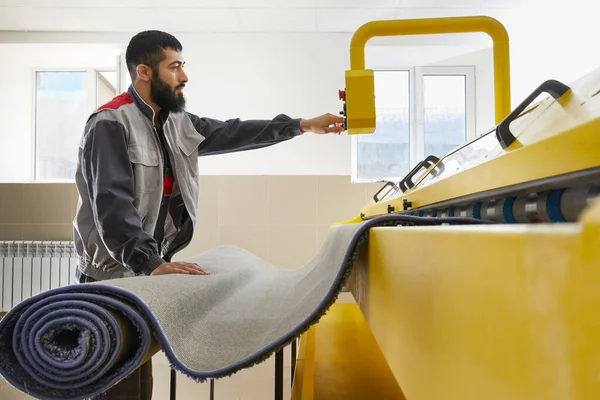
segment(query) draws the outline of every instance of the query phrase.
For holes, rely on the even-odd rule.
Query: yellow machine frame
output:
[[[353,35],[350,46],[350,70],[346,71],[345,77],[346,85],[345,93],[341,93],[341,99],[345,100],[344,111],[346,118],[346,127],[348,134],[371,133],[375,130],[376,125],[374,85],[374,79],[373,70],[365,69],[364,49],[368,41],[375,37],[428,34],[473,33],[487,33],[493,41],[494,74],[495,116],[497,124],[510,112],[510,73],[509,40],[507,32],[501,23],[491,17],[481,16],[461,17],[374,21],[362,25]]]
[[[368,247],[354,267],[348,286],[365,320],[350,327],[331,323],[349,318],[348,312],[334,306],[326,318],[300,339],[304,365],[320,365],[324,373],[317,376],[314,368],[298,370],[293,393],[292,400],[323,398],[319,388],[351,384],[356,393],[337,397],[327,389],[328,399],[374,398],[418,400],[564,400],[596,400],[600,395],[600,318],[600,200],[584,190],[589,186],[600,189],[600,68],[568,86],[556,81],[546,81],[510,113],[508,68],[508,38],[498,21],[485,17],[376,21],[359,28],[351,47],[352,74],[347,72],[347,116],[354,133],[371,129],[374,120],[371,91],[372,72],[364,70],[364,44],[373,35],[447,33],[494,27],[495,85],[497,127],[435,162],[425,163],[411,174],[414,180],[400,191],[400,183],[387,185],[389,191],[361,210],[360,216],[345,223],[354,223],[391,212],[426,217],[430,221],[464,204],[493,208],[493,200],[525,197],[524,221],[505,221],[495,224],[371,227]],[[535,207],[546,204],[544,193],[564,193],[574,187],[582,194],[575,212],[567,221],[556,222],[557,217],[538,218]],[[375,371],[363,379],[352,364],[341,362],[345,356],[368,358],[348,351],[349,343],[337,347],[341,337],[363,343],[376,342],[372,355],[382,354],[386,362],[372,362]],[[370,397],[364,391],[378,382],[389,386],[390,371],[401,390],[393,395]],[[451,172],[452,159],[462,152],[475,158]],[[554,215],[570,199],[555,201]],[[533,100],[545,91],[551,96],[533,105]],[[499,216],[481,211],[479,218]],[[435,173],[445,166],[447,173]],[[321,346],[314,346],[320,336]]]

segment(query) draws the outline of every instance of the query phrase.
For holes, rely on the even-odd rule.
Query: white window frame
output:
[[[423,97],[424,75],[464,75],[466,79],[466,142],[473,140],[477,137],[476,124],[477,120],[476,111],[476,66],[421,66],[419,67],[410,67],[386,68],[371,67],[375,72],[388,71],[409,72],[409,78],[409,164],[411,169],[427,156],[424,152],[424,137],[423,122],[424,108]],[[387,178],[368,179],[357,178],[358,173],[357,168],[358,164],[357,153],[357,141],[360,134],[351,135],[351,183],[371,183],[380,181]],[[401,177],[394,177],[400,180]]]
[[[116,61],[117,83],[117,93],[122,93],[126,91],[131,84],[131,77],[130,77],[126,62],[126,55],[125,50],[116,56]]]
[[[33,93],[32,116],[32,152],[33,156],[31,161],[32,167],[33,182],[73,182],[75,178],[65,179],[42,179],[37,176],[37,146],[38,142],[37,127],[37,76],[39,72],[86,72],[86,115],[91,114],[97,107],[97,72],[117,71],[115,69],[107,68],[57,68],[49,67],[47,68],[34,68],[32,71],[32,89]],[[83,125],[81,128],[83,133]]]
[[[96,79],[97,78],[98,73],[107,72],[112,72],[116,73],[117,79],[116,85],[115,87],[116,93],[118,96],[121,92],[119,90],[119,71],[113,68],[97,68],[95,69],[94,70]],[[94,104],[94,108],[95,110],[97,106],[98,90],[97,92],[98,86],[98,79],[95,80],[94,87],[95,93]]]
[[[429,75],[444,76],[461,75],[465,75],[466,129],[466,142],[476,138],[476,102],[475,79],[475,67],[471,66],[429,66],[425,67],[415,67],[415,96],[416,94],[415,108],[416,116],[415,137],[417,141],[416,159],[411,159],[411,167],[430,154],[424,154],[424,129],[423,125],[424,111],[423,95],[424,87],[424,76]]]

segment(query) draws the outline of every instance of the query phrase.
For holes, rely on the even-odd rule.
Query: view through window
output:
[[[424,83],[423,87],[424,119],[423,123],[424,135],[425,156],[432,154],[440,157],[465,142],[467,138],[466,118],[467,114],[466,91],[466,75],[425,75],[423,79]]]
[[[408,169],[410,152],[409,91],[409,71],[381,71],[374,74],[375,90],[376,124],[377,128],[373,134],[357,136],[357,178],[367,180],[377,177],[381,178],[401,176]]]
[[[74,179],[76,169],[79,143],[87,119],[92,111],[100,105],[104,104],[116,95],[116,71],[83,71],[37,71],[35,78],[35,180],[42,181],[57,181]],[[90,85],[88,79],[94,79],[94,84]]]
[[[475,135],[475,108],[474,67],[424,67],[402,70],[374,70],[376,121],[376,130],[371,134],[358,134],[353,136],[353,169],[352,178],[354,182],[377,181],[399,181],[418,163],[427,156],[434,155],[440,158]]]

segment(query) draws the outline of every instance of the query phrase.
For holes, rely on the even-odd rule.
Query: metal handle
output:
[[[511,98],[509,37],[505,27],[496,19],[486,16],[464,16],[460,17],[426,18],[414,19],[383,20],[367,22],[358,28],[352,37],[350,44],[350,70],[357,71],[365,70],[365,49],[368,41],[375,37],[417,35],[428,35],[484,32],[492,39],[493,57],[494,92],[495,102],[495,125],[507,116],[511,109],[510,98]],[[368,102],[374,101],[368,98]]]
[[[415,186],[415,184],[412,180],[415,175],[423,168],[428,168],[438,163],[439,163],[440,159],[435,156],[431,155],[422,161],[415,166],[398,185],[403,192]],[[443,171],[443,165],[439,165],[439,170],[434,173],[437,175]]]
[[[556,80],[547,80],[538,87],[501,122],[496,126],[496,135],[498,140],[503,148],[506,148],[512,144],[517,139],[510,130],[510,123],[514,121],[539,95],[545,92],[551,95],[554,99],[558,99],[568,91],[571,89],[566,85]]]
[[[384,186],[379,189],[373,196],[373,201],[374,199],[375,203],[379,202],[380,200],[378,197],[378,196],[386,187],[390,186],[393,188],[395,185],[395,183],[390,181],[387,181]],[[389,191],[385,193],[389,193]]]

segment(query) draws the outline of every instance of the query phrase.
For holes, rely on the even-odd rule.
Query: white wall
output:
[[[310,117],[328,112],[337,113],[340,107],[336,91],[344,86],[344,72],[348,67],[348,50],[351,34],[321,33],[292,34],[178,34],[184,45],[191,81],[187,89],[190,110],[199,114],[219,118],[270,118],[281,112],[297,117]],[[554,78],[568,83],[600,65],[600,53],[592,50],[596,24],[592,1],[572,0],[573,7],[552,7],[552,2],[532,3],[518,12],[510,12],[498,18],[507,28],[511,42],[511,94],[513,107],[545,79]],[[116,46],[77,44],[7,44],[2,42],[18,40],[19,33],[0,33],[0,50],[8,62],[0,63],[0,181],[28,181],[32,175],[33,139],[33,67],[111,67]],[[350,174],[350,138],[346,136],[317,137],[309,135],[265,150],[200,159],[203,174]],[[478,99],[477,132],[489,129],[493,123],[493,93],[491,55],[489,50],[458,45],[454,42],[444,42],[449,46],[431,46],[439,40],[437,35],[424,47],[415,46],[415,39],[401,47],[367,47],[367,66],[406,66],[424,64],[462,65],[476,63]],[[126,43],[128,36],[121,34],[90,34],[84,35],[58,34],[70,41]],[[29,42],[52,40],[53,33],[36,34],[32,32],[21,34]]]
[[[596,49],[597,28],[598,24],[597,1],[591,0],[571,0],[567,2],[559,0],[528,0],[517,10],[511,10],[495,16],[504,24],[508,32],[510,41],[511,73],[511,100],[513,109],[538,86],[547,79],[556,79],[568,84],[600,66],[600,53]]]
[[[337,114],[341,107],[336,91],[344,86],[344,72],[349,66],[348,51],[351,34],[308,34],[266,34],[178,35],[184,46],[184,55],[187,61],[186,69],[190,79],[187,86],[188,110],[202,116],[224,119],[239,117],[245,119],[262,118],[269,119],[282,112],[294,117],[308,118],[329,112]],[[33,68],[112,67],[119,45],[79,44],[0,44],[0,51],[16,60],[16,64],[6,63],[0,65],[0,117],[4,123],[0,125],[0,148],[9,149],[0,160],[0,181],[28,181],[32,177],[33,157]],[[263,150],[200,158],[200,168],[204,175],[239,174],[293,174],[349,175],[351,170],[351,137],[334,135],[320,136],[308,134],[290,141]],[[468,46],[438,46],[418,47],[412,46],[392,47],[385,45],[367,47],[366,56],[367,67],[403,67],[430,63],[474,49]],[[455,57],[447,65],[459,65],[467,61]],[[481,53],[482,60],[487,56]]]
[[[296,117],[312,117],[328,112],[336,114],[342,108],[337,96],[337,90],[344,87],[344,71],[349,68],[348,53],[350,35],[334,34],[313,35],[259,36],[228,36],[227,40],[187,41],[195,44],[184,49],[194,81],[186,88],[191,110],[218,118],[271,118],[281,111]],[[202,173],[207,175],[234,174],[349,175],[351,171],[351,141],[349,136],[318,136],[310,134],[282,144],[258,151],[202,158],[200,162]],[[407,67],[434,63],[441,58],[459,54],[464,51],[473,50],[473,46],[429,46],[425,47],[409,46],[368,46],[365,53],[366,68],[387,67]],[[460,65],[470,61],[482,62],[472,57],[468,60],[454,59],[448,65]]]
[[[329,112],[336,113],[342,108],[337,98],[337,89],[343,87],[344,71],[347,67],[347,52],[349,36],[332,34],[326,35],[311,34],[278,36],[266,35],[177,35],[183,43],[190,81],[186,89],[190,111],[200,115],[223,119],[239,117],[244,119],[257,118],[269,119],[280,113],[286,113],[294,117],[308,118]],[[48,68],[111,67],[115,65],[115,46],[78,44],[0,44],[0,51],[15,62],[0,64],[0,118],[3,122],[0,126],[0,182],[31,180],[33,168],[33,97],[34,91],[33,72],[35,68]],[[348,136],[307,136],[264,150],[229,155],[201,158],[200,165],[204,174],[347,174],[350,169],[350,142]]]
[[[224,35],[199,38],[181,34],[190,82],[186,88],[189,105],[188,110],[203,116],[224,119],[239,117],[243,119],[272,118],[281,112],[297,118],[309,118],[330,112],[336,114],[342,109],[336,92],[344,86],[344,72],[348,65],[347,53],[349,36],[333,34],[303,34],[299,35]],[[201,173],[208,175],[233,174],[322,174],[339,175],[348,174],[350,170],[350,142],[348,137],[335,135],[319,136],[308,134],[291,141],[256,151],[200,158]]]

